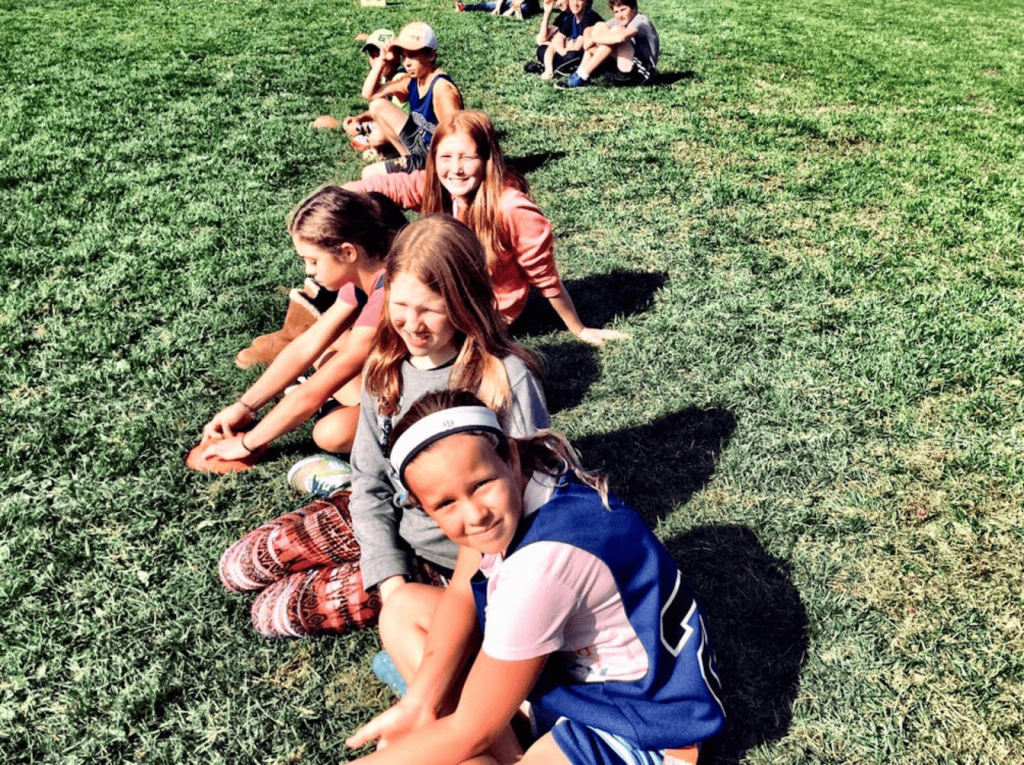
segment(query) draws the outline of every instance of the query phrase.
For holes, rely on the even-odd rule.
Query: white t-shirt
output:
[[[482,649],[489,657],[515,662],[552,653],[547,670],[563,673],[570,682],[630,681],[644,677],[650,667],[646,651],[628,619],[613,577],[607,565],[591,553],[563,542],[539,541],[517,550],[506,560],[499,554],[483,556],[480,570],[488,580],[485,630]],[[534,475],[524,494],[524,513],[528,516],[551,498],[557,479],[544,475]]]

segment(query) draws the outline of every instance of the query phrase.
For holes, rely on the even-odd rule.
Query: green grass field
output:
[[[206,420],[254,379],[231,362],[253,335],[275,329],[301,272],[282,223],[287,210],[316,185],[356,177],[362,164],[342,138],[307,128],[318,113],[354,113],[364,66],[353,34],[423,17],[438,29],[444,61],[473,107],[489,112],[556,228],[559,264],[584,318],[630,331],[633,339],[596,351],[577,344],[541,315],[520,336],[547,357],[553,418],[651,521],[705,601],[721,664],[731,727],[712,763],[1020,763],[1024,758],[1024,405],[1024,244],[1024,10],[1009,0],[776,0],[769,2],[641,0],[661,32],[665,86],[563,93],[523,74],[535,25],[453,11],[441,0],[405,0],[386,9],[361,9],[354,0],[220,0],[0,0],[0,302],[0,755],[5,763],[341,763],[346,735],[390,700],[368,670],[377,636],[265,643],[248,628],[248,599],[226,593],[215,576],[219,553],[243,532],[295,505],[284,473],[312,445],[305,430],[287,438],[260,468],[227,478],[190,473],[181,462]]]

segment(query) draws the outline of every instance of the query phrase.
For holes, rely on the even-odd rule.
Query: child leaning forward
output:
[[[446,591],[413,584],[399,589],[385,605],[380,622],[382,641],[410,688],[399,703],[361,728],[347,743],[354,748],[376,739],[388,744],[363,760],[369,765],[415,762],[443,765],[525,762],[588,764],[695,762],[702,742],[720,732],[724,721],[716,663],[700,606],[666,550],[634,511],[608,494],[605,478],[581,469],[576,455],[563,436],[547,430],[523,439],[508,438],[494,413],[465,391],[446,390],[421,397],[395,427],[389,459],[410,496],[460,549],[453,577]],[[508,723],[527,699],[535,740],[523,755]]]

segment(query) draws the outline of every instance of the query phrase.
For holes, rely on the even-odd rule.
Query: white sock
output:
[[[582,72],[577,71],[577,74],[579,78],[583,81],[585,81],[589,80],[589,74]]]

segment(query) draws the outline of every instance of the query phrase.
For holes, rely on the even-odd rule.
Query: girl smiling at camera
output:
[[[596,345],[627,336],[615,330],[586,327],[581,321],[571,298],[562,282],[554,258],[552,225],[531,198],[526,179],[506,165],[491,120],[483,113],[462,111],[439,125],[430,146],[425,169],[408,175],[375,176],[345,186],[354,190],[382,192],[404,208],[424,213],[445,212],[467,223],[483,244],[499,312],[507,324],[522,313],[532,286],[548,301],[569,330],[583,341]]]
[[[359,762],[376,765],[416,761],[428,765],[527,765],[650,765],[696,763],[702,742],[719,733],[725,721],[715,658],[701,608],[668,552],[636,512],[609,494],[605,477],[583,469],[566,438],[550,430],[525,438],[509,438],[496,415],[469,392],[448,390],[425,395],[395,426],[389,459],[413,501],[460,549],[450,586],[444,590],[413,585],[402,588],[384,607],[379,624],[384,647],[408,685],[399,703],[367,724],[347,741],[354,748],[378,739],[386,745]],[[523,754],[508,725],[527,700],[533,741]]]

